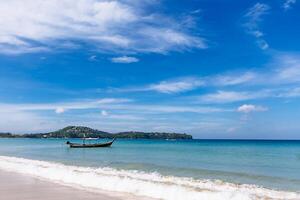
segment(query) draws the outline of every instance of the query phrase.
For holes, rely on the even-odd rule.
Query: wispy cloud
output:
[[[50,125],[50,121],[48,121],[48,124],[44,123],[45,122],[41,117],[34,113],[23,111],[11,109],[4,109],[0,106],[1,107],[0,114],[0,132],[13,131],[19,132],[23,132],[24,130],[37,131],[41,130],[41,126],[43,126],[43,128],[51,128],[56,126],[52,126],[53,124]]]
[[[180,77],[159,82],[142,86],[129,87],[125,88],[110,88],[109,91],[112,92],[138,92],[153,91],[161,93],[172,94],[177,93],[181,93],[198,89],[198,88],[217,87],[233,86],[237,85],[258,83],[258,79],[260,79],[260,75],[254,71],[245,71],[247,72],[235,73],[227,73],[215,75],[204,77]]]
[[[163,93],[176,93],[183,92],[195,89],[199,87],[204,85],[204,83],[201,79],[195,78],[180,78],[182,79],[167,81],[163,81],[157,84],[153,84],[149,86],[148,85],[148,90],[151,90]]]
[[[95,55],[91,55],[93,56],[90,56],[88,60],[91,61],[96,61],[97,60],[97,56]]]
[[[106,98],[108,99],[75,101],[54,103],[26,104],[8,104],[0,103],[1,110],[8,111],[53,111],[58,114],[65,112],[66,110],[70,111],[75,110],[84,110],[97,109],[101,110],[101,115],[105,116],[109,115],[108,110],[116,110],[137,111],[140,113],[201,113],[226,112],[230,110],[220,108],[210,107],[204,107],[191,105],[189,106],[175,105],[153,104],[143,104],[133,103],[133,100],[127,99],[112,99]]]
[[[213,104],[222,104],[238,102],[242,102],[250,100],[256,100],[270,98],[276,99],[281,98],[295,98],[300,97],[300,88],[296,86],[288,86],[286,87],[282,87],[269,89],[253,90],[236,91],[220,90],[216,92],[212,93],[205,94],[200,96],[193,96],[193,100],[195,98],[197,103]],[[191,97],[188,98],[191,99]]]
[[[205,99],[220,99],[222,95],[225,101],[227,97],[229,102],[235,98],[240,99],[249,99],[249,93],[240,92],[224,91],[224,88],[255,86],[273,87],[275,85],[281,85],[296,84],[300,82],[300,55],[292,53],[279,53],[274,55],[274,58],[267,65],[262,68],[255,68],[230,72],[226,72],[214,75],[206,76],[202,76],[180,77],[161,81],[161,82],[140,86],[136,86],[121,88],[110,88],[109,92],[146,92],[153,91],[167,94],[182,93],[202,88],[219,88],[218,92],[214,94],[209,94],[205,96]],[[270,90],[268,89],[263,91]]]
[[[172,130],[184,130],[179,128],[183,123],[180,126],[173,124],[172,120],[179,121],[184,115],[195,115],[210,114],[224,112],[234,112],[234,109],[226,109],[215,107],[190,105],[152,104],[147,104],[137,103],[123,99],[96,99],[94,100],[90,100],[63,102],[56,103],[14,104],[6,104],[0,103],[0,131],[34,132],[47,131],[62,127],[70,124],[85,125],[99,128],[110,131],[135,129],[136,130],[153,130],[153,127],[158,126],[164,126],[166,123],[168,127],[172,126]],[[55,113],[60,114],[67,110],[64,115],[56,115]],[[187,123],[192,123],[189,119]],[[162,116],[166,116],[164,120]],[[19,124],[16,128],[15,124]]]
[[[283,5],[284,10],[288,10],[292,8],[292,7],[296,2],[296,0],[285,0],[284,4]]]
[[[67,110],[82,110],[87,109],[100,108],[101,106],[118,104],[121,103],[127,103],[132,101],[131,99],[117,98],[102,98],[104,99],[83,100],[79,101],[63,102],[53,103],[33,104],[6,104],[0,103],[0,107],[3,109],[7,110],[24,111],[40,111],[51,110],[58,114],[65,112]]]
[[[246,71],[236,72],[229,72],[222,74],[217,75],[213,75],[209,77],[203,78],[207,86],[215,86],[215,87],[240,85],[251,85],[270,86],[274,85],[295,84],[300,82],[300,55],[292,53],[278,53],[280,54],[275,54],[271,62],[262,68],[258,69],[247,69]]]
[[[107,116],[108,114],[109,113],[105,110],[102,110],[101,113],[102,116]]]
[[[247,32],[256,38],[256,41],[259,47],[264,50],[269,48],[269,46],[265,39],[263,38],[264,34],[262,30],[260,29],[259,25],[262,20],[262,17],[267,14],[270,9],[270,6],[266,4],[260,3],[256,3],[253,7],[252,6],[244,16],[244,19],[247,21],[244,23],[244,27],[245,27]]]
[[[64,113],[65,111],[65,109],[61,107],[59,107],[55,109],[55,112],[58,114]]]
[[[114,119],[119,120],[134,121],[139,121],[144,120],[144,118],[139,116],[132,115],[126,114],[111,114],[104,117],[106,117],[106,118],[114,120]]]
[[[191,106],[165,105],[134,105],[126,108],[127,107],[123,107],[123,109],[129,109],[141,111],[151,113],[212,113],[223,112],[227,112],[231,111],[230,109],[226,109],[213,107],[197,106]]]
[[[204,85],[204,81],[200,78],[192,77],[182,77],[174,79],[166,80],[156,83],[146,85],[142,86],[135,87],[119,88],[115,88],[109,90],[112,92],[137,92],[154,91],[156,92],[169,94],[180,93],[196,89]]]
[[[223,74],[214,76],[210,78],[211,85],[222,86],[227,86],[238,85],[251,82],[257,78],[257,74],[253,72],[242,72],[244,73]]]
[[[300,97],[300,87],[295,87],[297,88],[290,88],[284,91],[280,92],[277,96],[278,97],[288,98],[295,97]]]
[[[198,98],[199,101],[201,102],[214,104],[215,103],[227,103],[243,101],[252,99],[263,98],[270,95],[265,91],[256,92],[242,91],[224,91],[220,90],[222,91],[217,91],[216,93],[206,94],[199,97]]]
[[[284,55],[277,56],[274,60],[272,64],[273,65],[277,66],[277,67],[274,74],[273,81],[281,83],[287,83],[300,82],[300,55],[298,54],[282,54]]]
[[[219,86],[249,85],[270,86],[275,85],[296,84],[300,82],[300,53],[275,53],[273,57],[270,62],[263,67],[251,69],[246,69],[245,71],[235,72],[228,72],[223,74],[213,75],[209,77],[204,77],[205,85],[208,86],[212,86],[221,87]]]
[[[261,106],[254,105],[250,104],[244,104],[240,106],[237,109],[238,112],[246,113],[255,112],[260,112],[267,111],[268,109],[268,108]]]
[[[119,57],[115,57],[110,60],[114,63],[134,63],[139,62],[139,59],[135,57],[127,56],[123,56]]]
[[[14,54],[47,51],[58,49],[70,49],[79,48],[87,44],[92,46],[100,51],[119,52],[138,52],[165,53],[171,51],[179,51],[191,48],[206,48],[207,46],[204,39],[192,33],[188,28],[178,24],[177,21],[170,16],[166,16],[162,14],[149,13],[146,4],[143,5],[128,1],[116,1],[82,0],[75,1],[69,0],[55,0],[51,1],[37,0],[25,0],[23,1],[13,0],[8,2],[0,1],[0,41],[1,53]]]
[[[296,84],[300,82],[300,54],[290,53],[277,53],[279,54],[274,54],[273,58],[267,65],[262,68],[258,69],[248,69],[244,72],[242,71],[238,73],[234,72],[229,72],[222,74],[217,75],[213,75],[209,77],[203,77],[206,86],[214,86],[218,87],[222,86],[247,85],[252,85],[268,86],[277,85],[292,84]]]

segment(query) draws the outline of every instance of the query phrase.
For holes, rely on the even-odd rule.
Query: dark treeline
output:
[[[154,132],[139,132],[135,131],[123,132],[113,134],[111,133],[98,130],[87,127],[79,126],[69,126],[62,129],[52,132],[44,133],[22,134],[0,133],[0,138],[56,138],[84,138],[82,137],[91,138],[119,138],[142,139],[192,139],[192,136],[187,134],[177,133]]]

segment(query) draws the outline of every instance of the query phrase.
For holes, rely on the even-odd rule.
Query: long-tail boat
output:
[[[67,141],[66,144],[69,145],[70,148],[91,148],[106,147],[110,147],[112,145],[116,138],[114,138],[114,139],[110,141],[105,143],[101,143],[87,144],[85,142],[85,138],[83,144],[75,143],[74,143]]]

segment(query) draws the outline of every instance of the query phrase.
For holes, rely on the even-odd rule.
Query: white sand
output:
[[[10,172],[0,171],[0,200],[123,200],[128,199],[133,200],[143,199],[141,198],[135,197],[122,194],[113,194],[97,192],[87,191],[62,185],[49,182],[28,176],[20,174]]]

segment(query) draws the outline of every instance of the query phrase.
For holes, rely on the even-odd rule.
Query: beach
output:
[[[118,200],[118,198],[113,198],[106,195],[89,192],[83,190],[79,190],[71,187],[65,186],[60,185],[45,181],[32,177],[19,174],[11,172],[0,171],[0,190],[1,198],[5,197],[4,200],[16,200],[20,199],[27,200],[41,200],[39,199],[48,200],[83,200],[81,199],[89,200],[96,199],[103,200],[107,199]]]
[[[85,190],[59,184],[44,180],[34,177],[17,173],[0,170],[0,199],[7,200],[42,200],[87,200],[108,200],[106,199],[115,200],[150,200],[147,198],[141,198],[125,194],[119,194],[113,193],[109,194],[109,192],[99,191]]]
[[[144,199],[179,200],[257,200],[261,199],[288,200],[300,200],[299,153],[299,142],[281,141],[205,141],[201,140],[183,141],[147,140],[119,140],[112,148],[90,149],[71,149],[66,146],[64,139],[0,139],[1,196],[5,196],[5,200],[26,198],[32,200],[44,198],[55,199],[63,198],[64,199],[123,199],[137,200]],[[15,193],[17,187],[20,192]]]
[[[300,0],[255,1],[251,0],[230,1],[222,0],[52,0],[0,0],[0,200],[300,200],[300,16]]]

